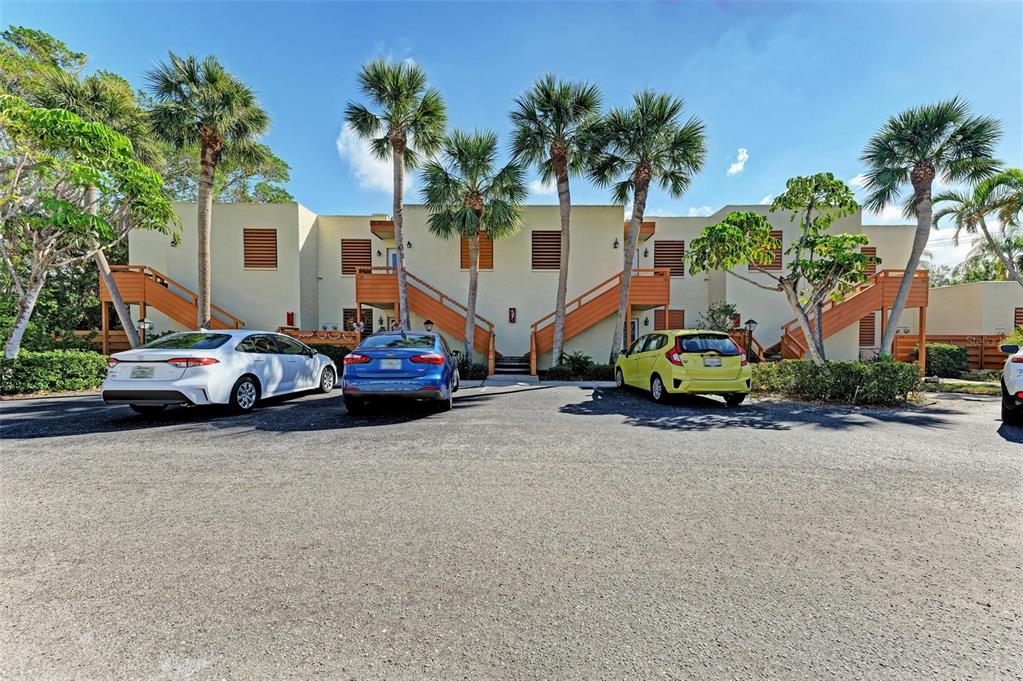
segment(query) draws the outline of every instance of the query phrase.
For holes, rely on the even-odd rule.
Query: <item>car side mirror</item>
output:
[[[1001,351],[1006,354],[1014,354],[1020,351],[1019,345],[1013,344],[1006,344],[999,347]]]
[[[629,354],[628,348],[622,348],[621,352],[619,353],[623,356],[628,358]]]

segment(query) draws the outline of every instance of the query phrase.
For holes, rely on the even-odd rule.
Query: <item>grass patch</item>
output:
[[[927,392],[940,393],[957,393],[964,394],[997,396],[1001,395],[1001,388],[999,383],[974,383],[951,380],[943,380],[939,383],[924,383],[923,390]]]

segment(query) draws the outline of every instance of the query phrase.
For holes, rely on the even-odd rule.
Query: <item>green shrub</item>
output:
[[[487,377],[488,369],[487,365],[469,362],[462,362],[459,366],[459,376],[461,380],[483,380]]]
[[[569,367],[562,365],[556,365],[548,369],[538,371],[541,380],[558,381],[578,380]]]
[[[614,366],[609,364],[595,364],[591,359],[585,369],[575,371],[572,366],[565,364],[555,366],[538,372],[541,380],[554,381],[608,381],[613,380]]]
[[[31,351],[46,351],[54,348],[54,340],[52,336],[45,328],[30,320],[27,324],[21,340],[21,349]],[[0,315],[0,345],[5,345],[13,329],[14,317],[10,316]]]
[[[1023,346],[1023,327],[1019,327],[1005,337],[1001,344],[1014,344],[1019,346]]]
[[[336,345],[318,344],[309,346],[318,352],[330,358],[335,364],[339,371],[343,368],[343,359],[350,351],[347,347]]]
[[[54,350],[41,352],[21,351],[14,360],[0,360],[0,392],[7,394],[71,391],[95,388],[101,384],[106,375],[107,369],[107,357],[93,351]]]
[[[925,371],[926,375],[948,378],[954,378],[969,370],[968,356],[966,348],[951,344],[930,343],[926,345],[926,364]]]
[[[614,365],[610,364],[593,364],[585,374],[585,380],[598,381],[610,381],[614,379]]]
[[[594,366],[594,362],[592,358],[581,352],[577,351],[568,354],[563,353],[559,359],[558,366],[567,368],[572,376],[580,376],[584,375]]]
[[[910,392],[919,385],[919,370],[916,365],[889,361],[862,362],[858,361],[842,361],[828,362],[827,367],[821,367],[808,360],[783,360],[785,361],[753,364],[753,390],[780,394],[794,398],[825,402],[839,402],[881,405],[893,405],[905,400]]]

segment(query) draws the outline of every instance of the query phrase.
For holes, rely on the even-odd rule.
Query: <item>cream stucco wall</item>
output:
[[[1013,326],[1015,309],[1023,307],[1023,289],[1015,282],[976,282],[967,284],[933,288],[930,292],[928,311],[928,334],[941,335],[997,334],[1010,331]]]

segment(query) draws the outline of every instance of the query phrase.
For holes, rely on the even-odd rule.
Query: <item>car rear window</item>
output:
[[[384,334],[382,335],[374,335],[364,339],[360,347],[365,349],[382,348],[430,349],[434,348],[434,337],[423,335],[400,335]]]
[[[696,334],[678,337],[678,347],[680,352],[687,353],[695,353],[716,352],[724,356],[734,356],[740,354],[740,350],[729,337],[711,334]]]
[[[178,333],[161,337],[139,347],[146,349],[166,349],[179,350],[194,349],[199,350],[219,348],[231,337],[226,334],[204,333]]]

